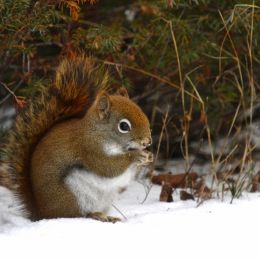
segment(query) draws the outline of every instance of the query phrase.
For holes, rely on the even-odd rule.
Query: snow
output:
[[[170,203],[159,202],[160,186],[153,185],[147,198],[143,203],[147,191],[142,184],[135,182],[121,196],[114,204],[127,219],[115,224],[109,223],[103,223],[89,219],[80,218],[76,219],[65,219],[47,220],[31,223],[21,223],[21,226],[5,230],[0,236],[0,257],[5,260],[14,259],[78,259],[167,259],[225,259],[257,259],[259,254],[258,241],[255,237],[259,234],[260,204],[260,193],[251,194],[247,193],[238,200],[234,200],[231,205],[228,196],[224,202],[219,199],[214,199],[204,202],[199,208],[196,201],[179,201],[179,191],[174,192],[174,202]],[[114,207],[109,214],[123,218]]]

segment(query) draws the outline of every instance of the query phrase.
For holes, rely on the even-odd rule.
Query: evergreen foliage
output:
[[[238,115],[259,101],[260,58],[260,5],[258,1],[242,0],[219,1],[207,0],[169,0],[159,1],[151,0],[129,1],[53,0],[38,1],[20,0],[0,0],[0,82],[5,84],[19,96],[25,96],[27,101],[37,88],[41,86],[51,76],[60,56],[71,55],[75,52],[82,51],[92,55],[109,66],[112,72],[114,85],[123,85],[130,88],[130,93],[148,114],[151,120],[154,135],[159,137],[164,117],[168,113],[163,142],[168,148],[165,154],[171,155],[175,148],[174,142],[196,140],[204,136],[209,137],[208,126],[212,139],[226,132],[235,121],[232,131],[239,127]],[[9,94],[6,88],[0,88],[0,96],[2,100]]]

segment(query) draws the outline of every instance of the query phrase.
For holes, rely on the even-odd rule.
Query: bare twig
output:
[[[153,163],[151,172],[153,173],[155,166],[156,161],[157,161],[160,149],[161,144],[162,142],[163,134],[165,130],[167,125],[167,121],[169,113],[169,106],[163,120],[163,123],[159,139],[156,153]],[[148,192],[147,190],[146,195],[144,199],[141,203],[142,205],[145,202],[150,192],[153,185],[152,183],[151,183],[148,188]]]
[[[5,83],[1,82],[0,83],[5,89],[9,94],[0,101],[0,105],[4,103],[10,96],[13,96],[17,104],[18,102],[19,104],[19,100],[18,98],[15,94],[15,91],[20,87],[23,82],[23,80],[19,80],[21,81],[14,87],[13,92]]]
[[[118,207],[113,204],[112,203],[112,207],[117,211],[118,211],[121,216],[126,220],[128,220],[128,218],[122,213],[123,212],[119,210]]]
[[[180,86],[174,83],[153,73],[143,70],[144,69],[134,67],[129,65],[113,62],[102,60],[101,60],[104,64],[116,66],[125,68],[130,70],[135,71],[150,77],[155,79],[174,88],[178,90],[181,90]],[[193,94],[185,90],[184,92],[188,95],[196,99],[197,99]]]

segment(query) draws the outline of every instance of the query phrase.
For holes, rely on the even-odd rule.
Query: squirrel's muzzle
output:
[[[152,139],[149,137],[147,137],[140,140],[133,141],[135,140],[133,140],[128,143],[128,145],[127,149],[130,150],[143,150],[149,147],[152,143]]]
[[[150,146],[151,146],[152,142],[152,140],[149,136],[149,138],[145,138],[141,140],[141,145],[144,149]]]

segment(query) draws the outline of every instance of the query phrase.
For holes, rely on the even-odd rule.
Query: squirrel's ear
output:
[[[109,96],[104,92],[102,92],[97,98],[96,105],[98,112],[99,116],[101,120],[108,117],[110,111],[111,103]]]
[[[120,87],[115,93],[115,95],[119,95],[124,97],[129,98],[128,92],[127,91],[125,87]]]

